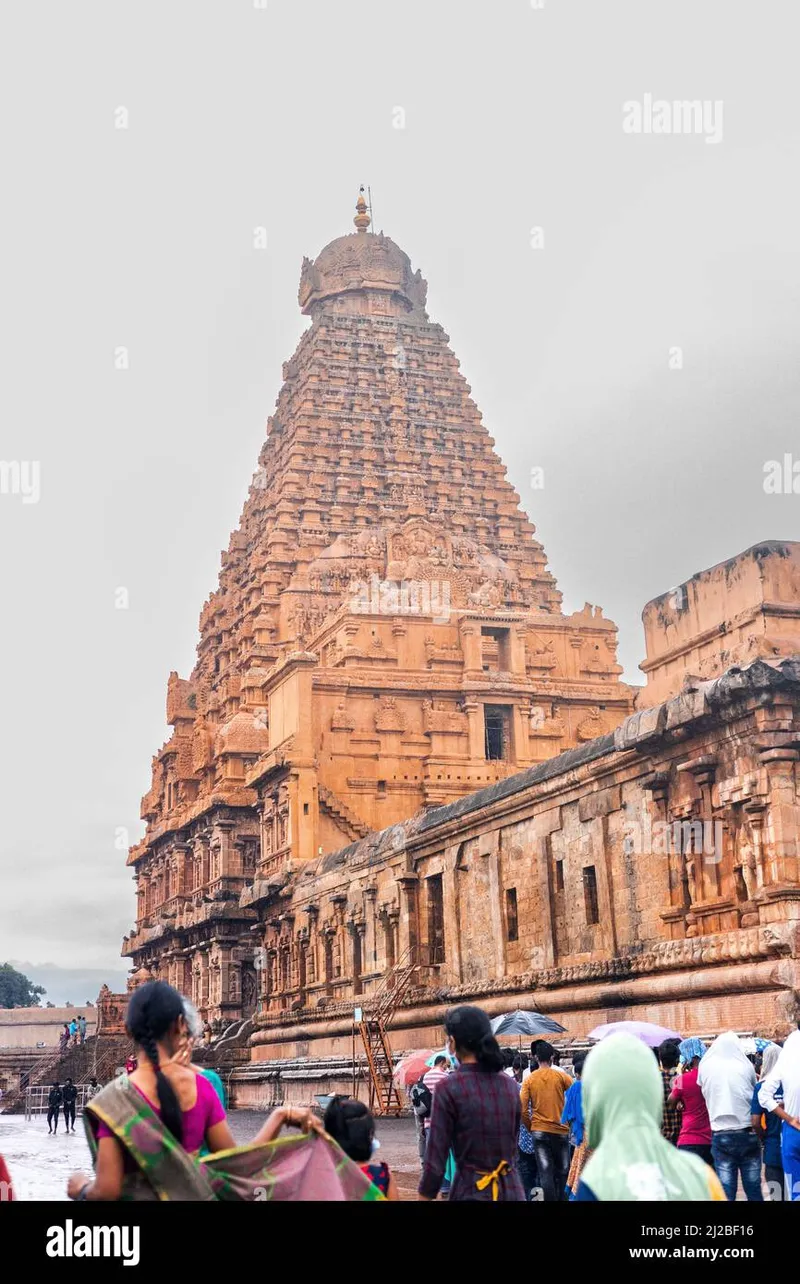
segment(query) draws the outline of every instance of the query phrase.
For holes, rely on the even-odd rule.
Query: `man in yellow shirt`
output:
[[[565,1095],[573,1080],[566,1072],[553,1066],[554,1048],[543,1039],[536,1046],[536,1059],[539,1067],[526,1077],[521,1088],[522,1123],[532,1136],[543,1202],[556,1202],[567,1199],[566,1181],[569,1170],[569,1147],[568,1126],[561,1123]]]

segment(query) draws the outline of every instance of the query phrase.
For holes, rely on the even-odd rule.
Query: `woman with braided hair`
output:
[[[68,1196],[82,1200],[182,1200],[316,1198],[371,1198],[363,1192],[367,1180],[353,1164],[357,1182],[348,1171],[341,1175],[339,1157],[309,1110],[280,1108],[272,1112],[251,1144],[238,1150],[224,1109],[212,1085],[186,1063],[186,1046],[192,1042],[182,996],[165,982],[152,981],[136,989],[129,1000],[126,1025],[137,1049],[137,1069],[108,1085],[85,1106],[84,1120],[95,1163],[94,1177],[75,1172],[68,1181]],[[284,1125],[298,1127],[304,1134],[277,1139]],[[313,1194],[315,1189],[331,1189],[336,1184],[339,1194]],[[209,1156],[201,1160],[200,1150],[207,1147]],[[342,1186],[359,1193],[341,1194]]]

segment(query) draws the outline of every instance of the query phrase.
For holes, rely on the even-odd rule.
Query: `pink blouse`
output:
[[[208,1129],[226,1118],[225,1111],[213,1087],[204,1076],[198,1074],[196,1078],[197,1090],[197,1097],[193,1106],[183,1112],[183,1148],[191,1153],[196,1153],[203,1147]],[[112,1130],[101,1121],[97,1129],[97,1139],[114,1136]],[[147,1098],[136,1085],[132,1085],[160,1119],[161,1115],[159,1107]]]
[[[680,1132],[677,1143],[678,1146],[691,1145],[710,1145],[712,1139],[710,1122],[704,1096],[698,1084],[698,1068],[679,1074],[674,1080],[673,1091],[677,1102],[683,1102],[683,1108]]]

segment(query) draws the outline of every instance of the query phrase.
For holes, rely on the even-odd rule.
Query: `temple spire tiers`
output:
[[[376,907],[353,934],[336,917],[314,929],[320,956],[307,955],[283,918],[271,965],[255,972],[252,941],[276,915],[283,889],[306,865],[434,805],[447,804],[611,730],[633,709],[632,690],[620,681],[615,626],[591,605],[566,615],[544,552],[509,480],[443,330],[426,312],[427,284],[395,241],[373,230],[363,188],[356,203],[355,231],[332,241],[302,266],[298,303],[311,323],[288,362],[241,520],[222,556],[219,584],[202,608],[196,664],[189,678],[170,675],[166,710],[172,733],[153,761],[152,784],[141,806],[147,834],[128,856],[137,878],[139,917],[126,949],[139,967],[158,971],[160,958],[185,959],[195,1001],[217,1022],[249,1014],[285,973],[295,1003],[312,974],[330,989],[355,948],[366,991],[382,923],[398,923],[392,907]]]

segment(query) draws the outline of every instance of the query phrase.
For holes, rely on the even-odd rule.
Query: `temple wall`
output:
[[[264,918],[264,943],[270,963],[263,973],[256,1032],[252,1039],[253,1070],[284,1058],[350,1058],[354,1007],[369,1001],[393,965],[409,960],[415,965],[414,988],[391,1021],[394,1048],[437,1045],[444,1011],[451,1003],[474,1000],[493,1015],[521,1005],[552,1014],[577,1038],[607,1019],[637,1017],[691,1032],[713,1033],[729,1026],[775,1032],[797,1017],[800,981],[797,766],[800,737],[800,662],[792,660],[775,667],[759,662],[626,720],[617,731],[452,804],[424,814],[306,866]]]

